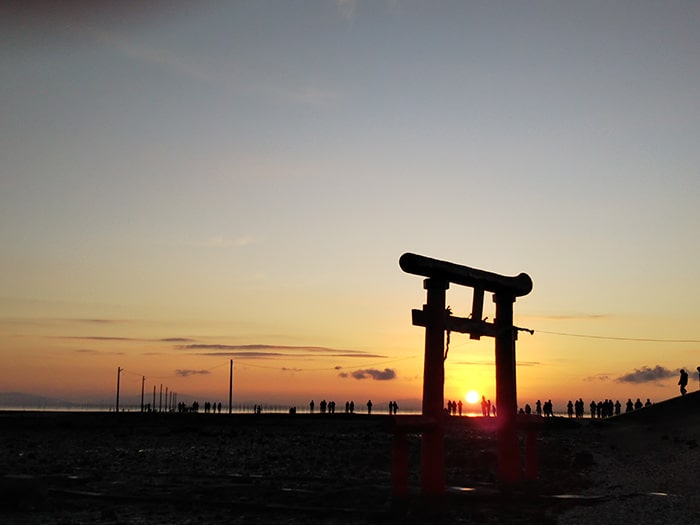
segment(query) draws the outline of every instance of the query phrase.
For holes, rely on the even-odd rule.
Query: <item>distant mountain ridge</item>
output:
[[[55,398],[19,392],[0,392],[0,407],[23,408],[65,408],[79,406],[76,403]]]

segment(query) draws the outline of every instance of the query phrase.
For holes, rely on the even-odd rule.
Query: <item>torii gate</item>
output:
[[[422,432],[421,479],[422,491],[429,495],[442,495],[445,487],[444,460],[444,388],[445,330],[469,334],[472,340],[485,336],[495,337],[496,391],[498,459],[498,477],[503,483],[512,484],[520,481],[520,460],[516,422],[517,410],[515,347],[518,329],[513,325],[513,304],[516,298],[529,294],[533,286],[531,278],[525,273],[510,277],[406,252],[399,258],[399,265],[404,272],[426,277],[424,287],[427,291],[427,302],[421,310],[412,310],[412,325],[425,327],[425,346],[422,414],[434,424]],[[446,291],[451,283],[473,288],[472,312],[468,318],[454,317],[446,308]],[[492,292],[495,305],[495,319],[491,324],[482,319],[484,291]]]

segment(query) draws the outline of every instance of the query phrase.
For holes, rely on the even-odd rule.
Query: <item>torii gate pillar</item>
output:
[[[444,493],[445,484],[444,465],[444,357],[445,340],[444,314],[446,305],[446,291],[449,287],[449,283],[439,279],[424,279],[424,287],[427,291],[427,303],[423,309],[428,320],[425,332],[425,345],[422,414],[434,421],[435,427],[423,432],[421,454],[421,488],[424,493],[430,495],[440,495]]]
[[[509,485],[520,481],[520,465],[517,429],[517,400],[515,354],[515,341],[516,333],[513,327],[513,304],[516,297],[506,294],[494,294],[494,300],[496,307],[496,317],[494,322],[497,334],[495,338],[496,398],[496,402],[498,421],[497,433],[498,453],[498,478]]]

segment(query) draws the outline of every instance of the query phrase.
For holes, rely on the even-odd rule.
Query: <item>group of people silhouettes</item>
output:
[[[448,400],[445,410],[446,415],[457,415],[462,416],[463,404],[461,400],[457,402]]]
[[[594,419],[599,419],[611,417],[615,415],[620,415],[622,411],[622,405],[619,400],[613,402],[611,398],[596,402],[595,399],[588,404],[590,417]],[[574,401],[569,400],[566,406],[566,415],[570,418],[575,418],[579,419],[585,417],[585,401],[580,397],[578,400]],[[555,417],[553,403],[551,399],[543,403],[538,399],[535,404],[535,414],[539,416],[548,417]],[[638,397],[635,403],[629,398],[625,405],[625,412],[629,412],[646,407],[651,406],[652,402],[649,398],[643,403]],[[526,403],[525,407],[520,409],[518,413],[531,414],[532,412],[530,405]]]
[[[334,414],[336,410],[336,405],[335,401],[327,401],[324,399],[319,404],[319,410],[321,414]],[[355,414],[355,404],[353,400],[345,401],[345,414]],[[395,401],[390,401],[388,406],[389,410],[389,414],[394,415],[398,413],[398,403]],[[309,413],[313,414],[316,407],[315,401],[311,400],[309,404]],[[372,413],[373,404],[370,398],[366,404],[368,414]]]

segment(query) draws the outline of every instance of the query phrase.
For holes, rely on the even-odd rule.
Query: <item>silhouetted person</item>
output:
[[[687,392],[686,387],[688,383],[688,376],[687,372],[683,369],[681,369],[680,372],[680,378],[678,384],[679,386],[680,384],[680,392],[683,397]]]
[[[614,405],[615,415],[620,415],[621,411],[621,404],[619,400],[616,400],[615,404]]]
[[[637,410],[641,409],[643,406],[642,402],[641,401],[638,397],[634,405],[634,408]]]
[[[633,411],[634,407],[633,403],[631,400],[631,398],[628,398],[628,400],[626,403],[626,412],[630,412]]]
[[[573,409],[573,404],[571,400],[569,400],[567,404],[567,414],[570,419],[571,417],[572,419],[574,410]]]
[[[652,405],[652,401],[651,403],[650,398],[647,398],[647,399],[644,405],[646,407],[648,407]]]
[[[543,407],[543,412],[545,417],[552,417],[553,415],[553,407],[551,399],[546,401],[545,400]]]
[[[315,405],[314,400],[311,400],[309,404],[310,413],[312,414],[314,413],[314,409]]]
[[[530,415],[532,411],[530,405],[526,403],[525,408],[525,413],[526,415]]]
[[[481,405],[482,409],[482,416],[487,417],[489,416],[488,403],[485,397],[485,396],[482,395]]]
[[[536,414],[539,416],[543,415],[542,414],[542,405],[541,400],[537,400],[536,403]]]
[[[460,400],[457,405],[458,411],[458,415],[461,416],[462,416],[463,406],[463,404],[461,400]]]
[[[371,415],[372,407],[373,405],[371,400],[368,400],[367,404],[368,415]]]

